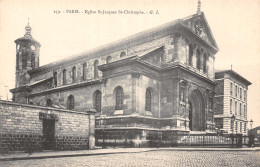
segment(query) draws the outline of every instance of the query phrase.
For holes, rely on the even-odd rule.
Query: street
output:
[[[186,151],[160,150],[158,151],[154,151],[135,153],[124,153],[101,155],[84,156],[72,157],[52,158],[46,159],[37,159],[10,161],[1,161],[0,164],[1,167],[5,167],[10,166],[14,167],[43,166],[60,166],[58,167],[67,166],[127,166],[174,166],[179,167],[183,166],[196,167],[216,167],[220,166],[237,167],[255,167],[260,166],[260,151]]]

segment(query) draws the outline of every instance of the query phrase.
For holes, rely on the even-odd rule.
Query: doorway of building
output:
[[[190,94],[189,99],[189,106],[190,104],[189,111],[189,118],[190,124],[189,122],[189,127],[191,131],[205,131],[205,108],[202,94],[197,90],[195,90]]]
[[[54,145],[54,141],[55,129],[55,120],[47,119],[43,119],[43,149],[46,150],[52,150]]]

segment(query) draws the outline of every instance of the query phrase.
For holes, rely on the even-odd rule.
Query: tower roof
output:
[[[29,21],[28,24],[25,28],[26,31],[24,37],[27,38],[32,38],[31,31],[32,29],[30,25],[29,26]]]
[[[28,23],[25,28],[25,32],[24,36],[15,40],[15,44],[16,43],[20,41],[26,41],[35,43],[39,45],[40,46],[42,45],[32,37],[31,32],[32,29],[30,25],[29,24],[29,20],[28,18]]]

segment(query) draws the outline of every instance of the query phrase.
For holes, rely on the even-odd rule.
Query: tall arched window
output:
[[[120,54],[120,58],[124,57],[125,55],[126,57],[126,53],[124,52],[123,52]]]
[[[75,65],[72,69],[72,82],[75,82],[76,80],[76,69]]]
[[[67,109],[71,110],[74,109],[74,96],[72,95],[70,95],[67,100]]]
[[[66,85],[67,81],[66,79],[67,71],[65,68],[63,71],[63,85]]]
[[[151,110],[152,106],[151,108],[152,102],[152,95],[151,90],[152,89],[148,88],[146,90],[146,94],[145,109],[147,111],[151,111]]]
[[[22,69],[26,69],[27,67],[27,57],[28,53],[24,53],[26,54],[22,55]]]
[[[83,80],[86,80],[87,76],[86,78],[86,63],[83,64],[83,68],[82,71],[83,69],[82,74]]]
[[[31,58],[31,65],[32,69],[35,69],[35,55],[36,54],[32,53]]]
[[[200,53],[199,49],[197,49],[196,56],[197,61],[196,62],[196,68],[200,70],[200,60],[201,62],[200,57]]]
[[[47,107],[51,107],[53,103],[51,99],[47,99],[46,104]]]
[[[99,61],[97,60],[95,60],[94,65],[94,77],[98,77],[98,69]]]
[[[189,58],[188,62],[191,66],[192,65],[193,51],[193,47],[191,43],[189,46]]]
[[[112,57],[110,56],[108,56],[106,60],[106,63],[110,63],[112,61]]]
[[[53,86],[56,87],[57,85],[57,72],[54,72],[53,75]]]
[[[20,55],[19,57],[20,53],[21,52],[17,52],[16,57],[16,67],[17,71],[19,68],[19,59]]]
[[[123,108],[124,94],[122,87],[117,87],[115,91],[116,104],[115,109],[118,110],[122,110]]]
[[[98,90],[97,89],[94,93],[93,99],[94,103],[94,108],[95,108],[97,112],[101,112],[101,103],[102,99],[101,101],[102,97],[102,93]]]
[[[206,73],[207,71],[207,57],[206,52],[203,57],[203,72]]]

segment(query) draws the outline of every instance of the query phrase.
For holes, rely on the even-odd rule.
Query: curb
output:
[[[260,151],[260,148],[254,148],[250,149],[242,148],[243,149],[239,148],[161,148],[158,150],[165,151]]]
[[[125,151],[119,152],[121,151],[116,152],[112,152],[96,153],[79,153],[52,155],[35,155],[35,154],[18,157],[12,157],[0,158],[0,161],[11,161],[20,160],[39,159],[55,158],[68,157],[87,156],[93,156],[98,155],[96,156],[103,155],[115,154],[132,153],[148,152],[153,151],[256,151],[260,151],[260,148],[249,148],[251,149],[245,148],[240,149],[238,148],[155,148],[157,149],[153,149],[134,151]]]
[[[46,155],[40,156],[30,156],[30,155],[26,157],[25,156],[23,157],[17,157],[7,158],[9,157],[5,158],[0,158],[0,161],[10,161],[21,160],[38,159],[56,158],[66,157],[70,157],[85,156],[93,156],[98,155],[96,156],[102,155],[115,154],[132,153],[146,152],[153,151],[158,151],[156,150],[145,150],[141,151],[132,151],[126,152],[128,151],[120,152],[113,152],[97,153],[87,153],[71,154],[55,155],[48,155],[44,156]]]

